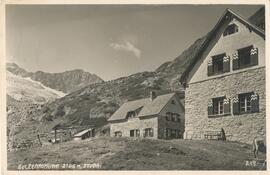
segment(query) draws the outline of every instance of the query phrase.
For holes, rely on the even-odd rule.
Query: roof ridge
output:
[[[146,98],[142,98],[135,100],[128,101],[122,104],[124,104],[129,102],[133,102],[136,101],[149,99],[149,97],[144,97]],[[156,98],[161,96],[173,94],[177,93],[175,92],[171,92],[173,93],[168,93],[159,95],[158,94]]]
[[[160,95],[158,96],[153,100],[152,101],[148,98],[140,99],[132,101],[127,102],[121,105],[108,120],[109,121],[117,120],[121,120],[126,119],[125,117],[129,111],[133,111],[141,107],[142,107],[141,111],[139,112],[138,117],[141,116],[145,116],[147,115],[142,115],[142,112],[145,111],[144,114],[150,114],[148,113],[155,114],[156,114],[161,111],[159,110],[164,107],[163,103],[167,104],[170,99],[176,94],[174,91],[173,93],[169,93]]]
[[[262,33],[266,34],[265,33],[265,31],[253,24],[239,14],[233,11],[232,9],[228,8],[226,10],[234,15],[245,22],[249,25],[251,26]]]
[[[159,114],[164,108],[168,103],[176,94],[175,91],[174,93],[164,94],[162,95],[173,95],[167,100],[166,104],[165,102],[164,104],[159,110],[158,112],[157,110],[157,114]],[[141,117],[145,115],[140,115],[140,112],[138,116],[139,117]],[[160,96],[162,96],[161,94]]]

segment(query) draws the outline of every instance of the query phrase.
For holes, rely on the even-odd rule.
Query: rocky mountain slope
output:
[[[265,8],[261,7],[263,8],[261,8],[253,15],[248,19],[251,23],[264,30],[265,30]]]
[[[110,81],[97,83],[86,86],[63,97],[54,101],[54,102],[46,104],[39,110],[35,111],[35,113],[30,115],[29,119],[36,123],[32,125],[27,125],[29,128],[20,132],[20,139],[24,138],[34,138],[37,133],[48,133],[55,125],[60,124],[65,126],[88,125],[94,125],[98,126],[106,123],[106,119],[112,115],[123,103],[129,100],[133,100],[145,97],[148,97],[148,95],[151,90],[155,90],[159,93],[163,93],[177,90],[183,98],[183,90],[178,80],[181,75],[187,66],[191,63],[194,58],[194,56],[202,44],[205,38],[205,36],[196,41],[186,50],[179,56],[172,61],[167,62],[162,65],[153,72],[143,72],[120,78]]]
[[[7,98],[7,115],[8,113],[7,122],[7,131],[9,142],[8,148],[13,146],[11,145],[16,145],[17,140],[19,140],[20,132],[27,127],[27,121],[32,125],[34,121],[32,117],[34,116],[36,111],[42,107],[44,103],[51,102],[58,98],[65,96],[66,94],[60,91],[55,90],[47,87],[40,83],[29,78],[25,78],[14,74],[6,70],[6,76]],[[17,69],[22,73],[25,71]]]
[[[70,70],[72,71],[67,71],[59,73],[48,73],[40,71],[34,72],[29,72],[18,66],[17,64],[13,63],[7,63],[7,70],[16,75],[18,75],[24,77],[30,77],[31,79],[39,82],[46,86],[56,90],[61,91],[65,93],[69,93],[73,91],[77,90],[87,85],[103,82],[103,80],[99,77],[97,75],[86,72],[80,69]]]
[[[163,64],[155,70],[155,71],[158,76],[163,78],[169,81],[170,83],[170,87],[173,89],[183,89],[179,82],[179,80],[182,74],[188,66],[192,61],[195,55],[203,43],[206,37],[205,35],[204,37],[200,38],[193,43],[189,48],[184,51],[176,58],[172,61],[169,61]]]
[[[7,78],[6,76],[7,88],[7,94],[12,98],[22,102],[35,103],[35,104],[42,103],[51,102],[58,98],[65,96],[66,94],[60,91],[55,90],[47,87],[40,83],[29,78],[25,78],[14,74],[8,71],[6,72]]]

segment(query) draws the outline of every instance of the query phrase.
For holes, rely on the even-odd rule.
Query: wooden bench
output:
[[[208,131],[204,134],[204,138],[208,140],[222,140],[222,136],[221,131]]]

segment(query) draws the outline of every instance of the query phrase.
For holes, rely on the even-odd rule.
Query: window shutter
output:
[[[252,48],[250,52],[251,65],[258,65],[258,48]]]
[[[224,56],[223,59],[223,72],[230,72],[230,57],[228,56]]]
[[[238,97],[234,97],[232,101],[233,103],[233,114],[237,115],[238,114],[240,113],[239,104],[239,98]]]
[[[237,52],[232,55],[233,63],[233,70],[237,70],[239,67],[239,61],[238,52]]]
[[[230,99],[229,98],[225,98],[224,101],[224,114],[230,114]]]
[[[212,98],[208,103],[208,116],[214,115],[213,114],[213,103]]]
[[[259,95],[257,94],[252,94],[251,97],[251,112],[259,112]]]
[[[212,59],[210,59],[208,63],[208,76],[214,75],[213,74],[213,68]]]

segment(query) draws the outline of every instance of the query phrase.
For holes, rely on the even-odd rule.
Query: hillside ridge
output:
[[[30,77],[32,80],[37,81],[41,83],[46,86],[56,90],[61,91],[65,93],[69,93],[73,91],[75,91],[83,87],[91,84],[103,82],[103,80],[95,74],[92,74],[81,69],[78,69],[70,70],[58,73],[50,73],[42,71],[30,72],[27,71],[19,66],[15,63],[7,63],[6,69],[12,73],[19,76],[26,77]]]

